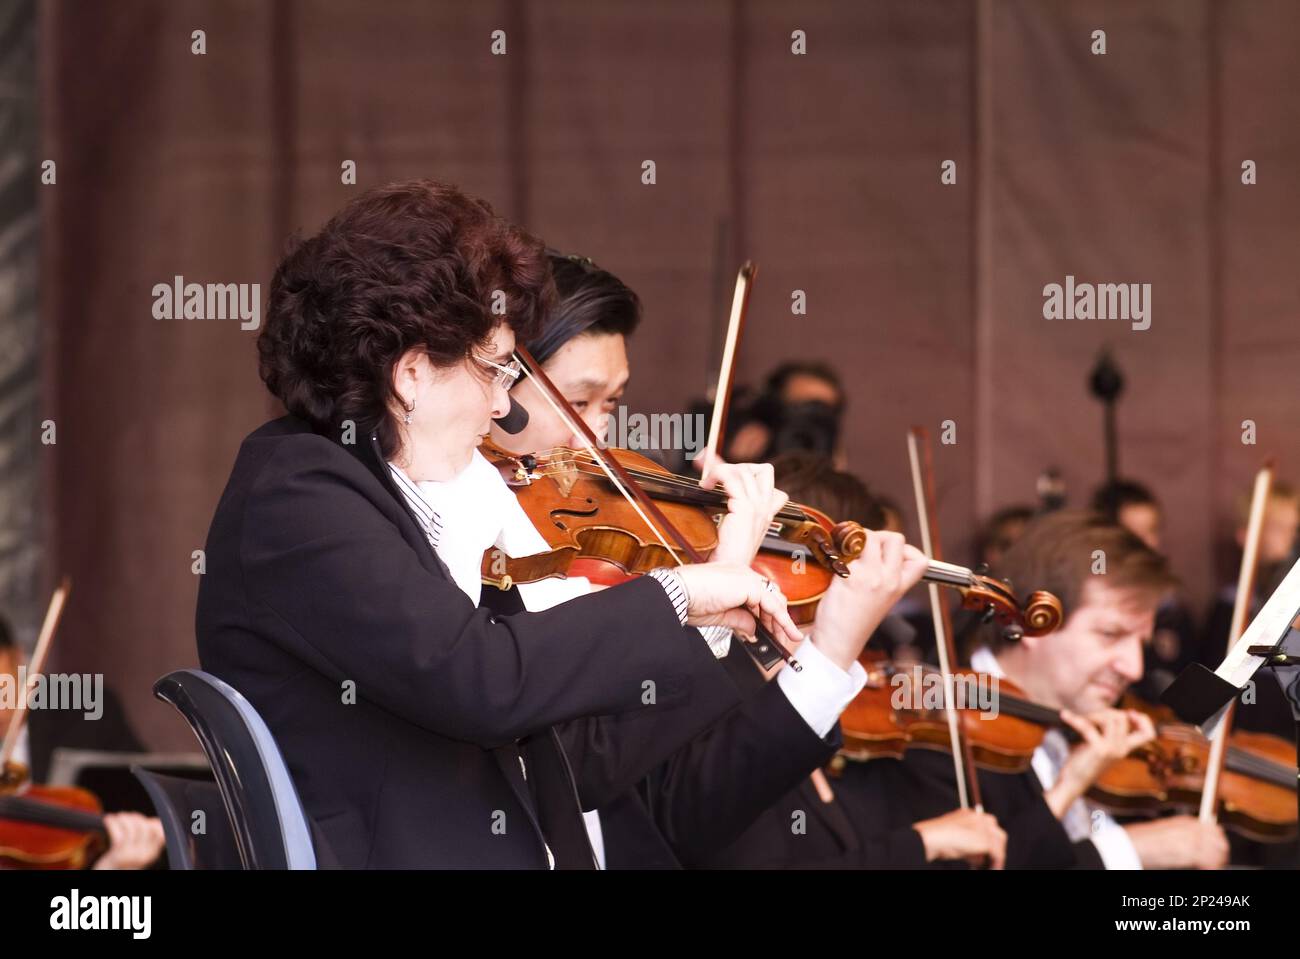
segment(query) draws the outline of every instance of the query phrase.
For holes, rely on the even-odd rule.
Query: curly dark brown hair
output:
[[[397,398],[392,383],[393,367],[410,348],[424,349],[436,367],[454,366],[489,341],[498,323],[505,320],[521,341],[536,335],[556,296],[544,244],[496,215],[487,203],[446,184],[424,179],[373,188],[350,202],[315,235],[297,244],[282,260],[271,283],[264,327],[257,341],[261,379],[289,412],[305,420],[319,433],[339,438],[345,421],[352,421],[362,436],[376,431],[383,455],[390,458],[401,444],[392,405]],[[505,313],[493,312],[494,293],[503,293]]]

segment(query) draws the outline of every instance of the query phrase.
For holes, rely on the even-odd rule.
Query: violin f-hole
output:
[[[552,521],[556,527],[562,530],[568,530],[567,526],[560,517],[566,516],[583,517],[592,517],[599,511],[599,505],[594,503],[591,498],[587,498],[585,502],[592,504],[590,508],[585,510],[574,507],[567,507],[554,509],[550,513]]]

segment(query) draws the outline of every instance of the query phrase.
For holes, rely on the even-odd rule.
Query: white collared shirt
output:
[[[1125,829],[1107,813],[1081,797],[1069,806],[1061,821],[1071,841],[1090,840],[1098,852],[1106,869],[1142,869],[1142,863]],[[1052,788],[1058,780],[1061,770],[1069,756],[1071,747],[1060,730],[1051,729],[1046,732],[1042,743],[1032,756],[1031,765],[1044,790]],[[1005,674],[992,651],[985,646],[972,652],[970,663],[972,669],[999,678],[1004,678]]]

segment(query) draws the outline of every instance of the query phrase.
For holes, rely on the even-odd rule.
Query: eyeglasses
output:
[[[474,358],[484,365],[498,371],[493,381],[493,385],[503,387],[508,391],[515,385],[522,373],[523,369],[521,361],[517,359],[513,359],[506,365],[499,364],[484,357],[474,354]]]

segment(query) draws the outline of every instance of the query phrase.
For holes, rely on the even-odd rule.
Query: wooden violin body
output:
[[[27,784],[0,792],[0,869],[40,869],[44,870],[83,869],[90,865],[108,846],[101,816],[102,808],[98,799],[88,791],[74,787],[56,787]],[[22,781],[26,773],[14,771],[17,764],[10,764],[5,779],[10,784]]]
[[[909,748],[923,748],[949,752],[952,746],[943,707],[940,672],[932,666],[917,664],[898,664],[881,658],[862,662],[868,676],[866,685],[840,716],[843,744],[841,755],[856,761],[880,758],[902,758]],[[1001,712],[993,716],[989,710],[962,707],[978,704],[979,692],[967,699],[958,689],[992,689],[991,677],[969,670],[958,670],[953,673],[958,718],[979,767],[1015,774],[1027,770],[1033,753],[1041,744],[1045,729],[1042,725]],[[998,696],[1015,690],[1011,684],[998,681]]]
[[[1219,817],[1225,827],[1258,842],[1288,841],[1297,837],[1297,809],[1295,753],[1292,743],[1274,735],[1237,730],[1230,734],[1218,789]],[[1197,727],[1178,722],[1169,707],[1154,705],[1127,693],[1120,705],[1147,713],[1156,723],[1158,737],[1154,747],[1161,761],[1147,764],[1128,757],[1111,767],[1117,780],[1126,784],[1126,791],[1115,795],[1114,809],[1152,816],[1163,812],[1194,812],[1201,804],[1210,758],[1210,741]]]
[[[600,585],[612,585],[660,566],[677,566],[680,553],[661,544],[630,502],[612,492],[610,481],[585,452],[567,449],[555,450],[543,455],[514,454],[485,443],[482,451],[516,494],[527,515],[551,548],[552,552],[517,558],[484,555],[483,579],[502,588],[555,576],[583,576]],[[717,544],[717,521],[709,510],[671,496],[659,496],[660,508],[697,551],[707,552]],[[630,450],[612,449],[606,451],[627,468],[660,480],[666,487],[672,475],[647,458]]]

